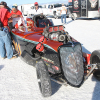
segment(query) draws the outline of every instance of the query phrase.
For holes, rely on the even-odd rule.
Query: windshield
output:
[[[32,6],[31,9],[34,9],[36,7]],[[42,6],[39,6],[39,8],[42,8]]]
[[[42,8],[42,6],[39,6],[39,8]]]
[[[72,6],[72,2],[69,2],[68,5],[71,6]]]
[[[62,7],[62,4],[56,4],[55,3],[54,8],[61,7]]]
[[[68,5],[66,4],[63,5],[66,7],[68,7]]]
[[[52,5],[48,5],[48,8],[51,8]]]

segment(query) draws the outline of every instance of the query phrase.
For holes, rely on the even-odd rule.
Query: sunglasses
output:
[[[38,4],[34,5],[37,6],[38,6]]]
[[[17,6],[12,6],[12,8],[16,8],[17,10]]]

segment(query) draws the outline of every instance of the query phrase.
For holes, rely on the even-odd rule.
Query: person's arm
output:
[[[8,10],[7,12],[7,18],[10,18],[11,16],[11,14]]]
[[[65,7],[66,15],[67,13],[67,8]]]
[[[12,14],[11,17],[14,18],[21,17],[21,15]]]
[[[33,13],[35,16],[36,12],[35,14],[35,9],[33,9]]]
[[[60,13],[61,16],[62,11],[62,7]]]
[[[43,11],[44,10],[40,9],[40,14],[43,15]]]
[[[8,22],[12,22],[12,20],[11,15],[12,15],[8,10],[7,13]]]
[[[14,18],[18,17],[22,17],[22,15],[21,11],[18,10],[17,14],[13,14],[11,11],[11,17]]]
[[[67,8],[65,6],[66,10],[66,15],[67,13]]]

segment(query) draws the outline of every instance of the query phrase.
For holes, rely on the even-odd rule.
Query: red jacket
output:
[[[8,26],[8,18],[10,18],[10,12],[5,8],[1,8],[0,11],[0,19],[3,25],[4,26]]]
[[[14,15],[22,15],[21,11],[18,10],[15,14],[13,11],[11,11],[11,15],[16,14]]]
[[[22,15],[21,11],[18,10],[15,14],[12,10],[10,14],[13,15]],[[16,23],[15,28],[18,28],[18,23]]]

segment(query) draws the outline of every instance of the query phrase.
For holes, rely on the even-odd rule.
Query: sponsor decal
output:
[[[79,4],[78,0],[74,0],[74,9],[78,9],[79,8]]]
[[[21,54],[20,44],[19,44],[15,41],[13,39],[12,43],[13,42],[15,50],[17,51],[20,56]]]
[[[46,23],[44,22],[39,23],[42,25],[46,25]]]
[[[32,24],[32,22],[31,21],[27,21],[27,23]]]
[[[94,8],[96,7],[97,3],[98,0],[89,0],[90,4],[91,2],[91,7]]]
[[[44,57],[41,58],[45,60],[43,61],[46,61],[50,63],[54,64],[54,61],[51,60]]]
[[[84,1],[81,1],[81,7],[82,9],[86,9],[86,0],[82,0]]]
[[[78,66],[77,66],[77,61],[79,61],[79,58],[78,57],[77,58],[74,57],[77,56],[74,53],[69,54],[66,58],[65,62],[67,64],[67,67],[70,67],[68,69],[70,69],[72,73],[77,73],[79,70]],[[78,67],[76,68],[76,66]],[[75,60],[76,59],[76,60]],[[77,60],[77,61],[76,60]]]

